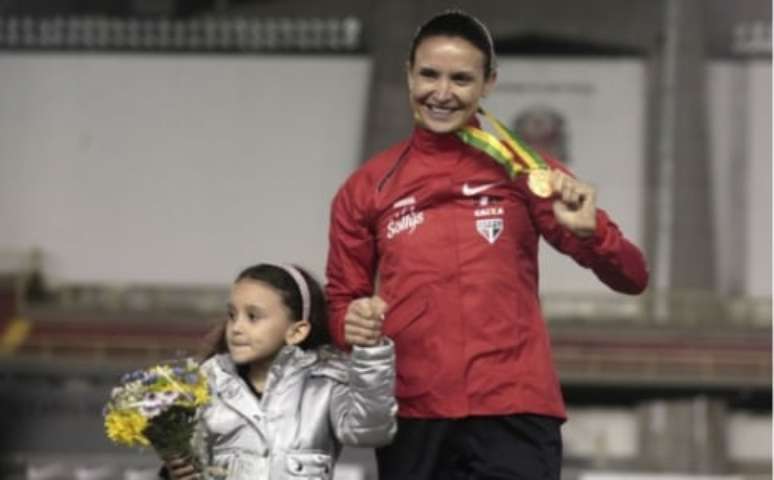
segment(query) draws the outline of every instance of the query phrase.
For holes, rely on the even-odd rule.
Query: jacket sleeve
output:
[[[639,294],[647,287],[649,275],[644,257],[639,249],[626,238],[604,210],[597,208],[596,217],[596,230],[591,236],[584,238],[579,237],[558,223],[554,215],[552,199],[541,199],[531,195],[532,202],[530,207],[532,218],[541,234],[551,245],[559,251],[570,256],[583,267],[590,268],[599,279],[614,291],[627,294]],[[550,161],[552,167],[561,169],[571,175],[566,169],[555,161]]]
[[[385,339],[383,344],[373,347],[353,347],[349,364],[349,383],[336,383],[330,405],[331,422],[336,436],[342,444],[352,446],[379,447],[390,443],[397,430],[396,416],[397,412],[397,405],[394,394],[395,382],[395,362],[394,347],[391,340]]]
[[[326,269],[326,294],[329,306],[329,326],[334,343],[341,348],[347,348],[344,341],[344,317],[349,304],[352,300],[373,295],[377,260],[376,246],[365,205],[366,200],[362,194],[358,196],[356,189],[367,190],[362,184],[354,182],[354,176],[339,191],[332,202],[329,235],[329,246]]]

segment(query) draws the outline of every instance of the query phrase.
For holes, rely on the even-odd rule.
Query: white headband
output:
[[[310,293],[308,285],[304,277],[298,269],[291,265],[287,264],[268,264],[283,270],[291,276],[295,282],[301,295],[302,303],[302,316],[301,320],[309,321],[310,307]]]

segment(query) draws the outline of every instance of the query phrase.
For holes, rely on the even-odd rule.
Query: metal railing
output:
[[[718,294],[714,292],[673,290],[658,292],[651,291],[641,296],[629,296],[610,293],[598,294],[567,292],[547,292],[542,297],[542,304],[544,315],[549,322],[554,324],[572,322],[595,323],[615,322],[622,325],[629,324],[647,326],[683,326],[700,325],[704,327],[761,328],[772,327],[772,296],[759,297]],[[657,300],[668,307],[669,315],[663,320],[651,314],[653,307]]]
[[[247,18],[205,17],[179,20],[163,18],[120,18],[100,16],[75,16],[43,18],[31,17],[0,16],[0,49],[62,50],[119,50],[157,52],[213,51],[236,52],[355,52],[363,49],[362,22],[356,17],[272,18]]]
[[[710,292],[682,291],[648,292],[641,296],[630,296],[611,293],[547,292],[540,296],[544,315],[549,323],[600,323],[615,322],[619,324],[677,326],[698,325],[712,327],[766,328],[772,325],[772,297],[729,296]],[[28,315],[44,312],[91,311],[121,313],[152,313],[175,312],[205,316],[222,315],[228,294],[228,286],[175,286],[144,284],[92,284],[76,283],[61,285],[49,291],[45,302],[37,303],[28,301],[21,292],[29,275],[23,272],[18,279],[20,310]],[[663,321],[650,313],[652,306],[658,295],[669,307],[670,315]]]

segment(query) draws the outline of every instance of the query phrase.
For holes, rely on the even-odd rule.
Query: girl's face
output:
[[[436,133],[451,133],[463,127],[477,110],[479,101],[483,97],[493,88],[496,76],[493,72],[488,78],[484,78],[486,56],[471,43],[459,37],[435,36],[424,39],[416,49],[413,66],[408,65],[408,83],[411,106],[418,124]]]
[[[308,333],[308,322],[291,319],[290,311],[284,303],[278,290],[263,282],[244,278],[233,285],[228,306],[228,317],[225,334],[229,353],[236,364],[270,363],[282,347],[287,344],[296,344],[303,340]]]

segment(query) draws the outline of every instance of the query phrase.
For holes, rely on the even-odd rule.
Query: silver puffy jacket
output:
[[[262,398],[258,399],[239,375],[227,354],[218,355],[206,361],[202,366],[209,378],[213,393],[211,403],[200,412],[199,428],[194,445],[214,478],[225,478],[229,480],[331,479],[342,444],[373,447],[385,445],[391,441],[397,429],[395,418],[397,408],[394,396],[394,347],[387,339],[384,345],[366,348],[354,347],[350,356],[328,347],[316,351],[306,352],[297,347],[287,346],[281,350],[269,371]]]

